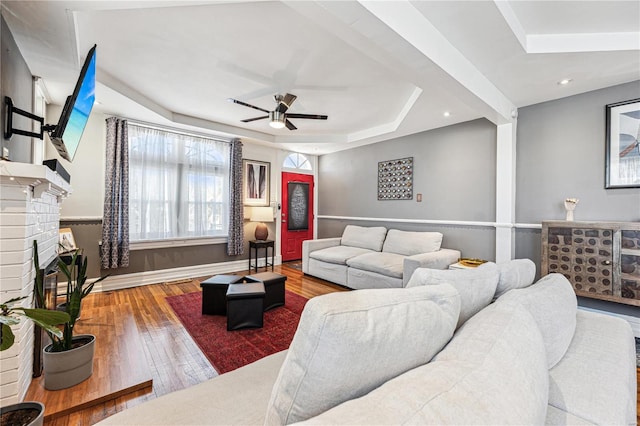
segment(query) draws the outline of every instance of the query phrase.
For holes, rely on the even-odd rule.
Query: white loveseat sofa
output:
[[[577,309],[576,298],[568,281],[560,274],[550,274],[531,286],[536,271],[531,261],[519,260],[500,265],[486,264],[474,270],[450,271],[418,269],[405,289],[380,289],[338,293],[316,297],[307,303],[289,350],[268,357],[195,386],[157,398],[105,419],[100,425],[170,425],[219,424],[231,425],[294,424],[533,424],[601,424],[630,425],[636,423],[636,389],[635,344],[629,323],[617,318]]]
[[[305,274],[314,276],[354,289],[377,288],[398,288],[405,287],[414,271],[421,267],[437,269],[446,269],[449,265],[457,262],[461,254],[456,250],[441,248],[443,234],[436,232],[411,232],[392,229],[388,231],[385,227],[365,227],[346,225],[342,237],[303,241],[302,269]]]

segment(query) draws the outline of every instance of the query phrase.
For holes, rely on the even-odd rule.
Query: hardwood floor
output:
[[[99,403],[111,400],[119,396],[128,394],[134,391],[145,389],[149,393],[152,389],[152,375],[143,348],[140,335],[129,304],[114,304],[97,308],[83,307],[81,317],[75,328],[76,335],[91,334],[98,337],[94,344],[95,355],[93,365],[93,372],[89,378],[70,388],[60,391],[49,391],[44,388],[44,375],[32,380],[24,400],[33,400],[41,402],[45,405],[45,420],[49,420],[72,413],[81,408],[92,407]],[[114,325],[113,318],[118,318]]]
[[[153,387],[151,392],[140,391],[46,422],[46,426],[91,425],[118,412],[164,394],[182,389],[204,381],[216,376],[216,372],[198,348],[164,299],[170,296],[199,291],[199,279],[182,283],[165,283],[89,295],[83,302],[83,306],[94,308],[119,304],[129,304],[143,341],[143,349],[153,377]],[[286,285],[287,289],[308,298],[346,289],[319,279],[303,275],[302,272],[286,265],[275,266],[275,271],[287,275]],[[638,369],[638,413],[640,414],[640,368]],[[123,318],[113,317],[113,326],[118,327]],[[248,271],[238,271],[237,274],[248,274]],[[73,398],[72,392],[69,397]]]
[[[184,328],[165,299],[168,296],[200,291],[199,281],[210,277],[201,278],[181,283],[164,283],[101,293],[93,293],[83,300],[83,309],[89,309],[126,304],[130,305],[142,341],[142,347],[152,374],[153,384],[151,392],[142,390],[45,422],[47,426],[91,425],[113,414],[164,394],[182,389],[215,377],[217,373]],[[286,265],[275,267],[274,271],[287,276],[286,288],[307,298],[336,291],[345,291],[345,288],[308,276],[304,276],[302,272]],[[116,316],[112,318],[114,328],[120,326],[119,321],[125,320]],[[67,397],[77,398],[72,387]],[[237,274],[248,275],[249,271],[238,271]],[[96,353],[96,358],[102,355]]]

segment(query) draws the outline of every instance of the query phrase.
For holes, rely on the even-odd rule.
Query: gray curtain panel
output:
[[[101,265],[102,269],[109,269],[129,266],[129,161],[128,138],[128,127],[126,121],[115,117],[107,119],[105,188],[104,210],[102,232]]]
[[[234,139],[231,143],[230,180],[230,198],[229,227],[227,251],[228,255],[241,255],[244,251],[244,219],[242,193],[243,176],[242,169],[242,142],[238,139]]]

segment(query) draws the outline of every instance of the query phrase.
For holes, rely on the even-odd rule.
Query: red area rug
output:
[[[226,331],[226,317],[217,315],[201,315],[202,293],[197,292],[176,296],[167,297],[167,301],[174,311],[186,329],[217,371],[221,374],[241,367],[271,354],[287,349],[297,328],[301,313],[308,299],[286,290],[285,306],[272,309],[264,313],[264,326],[260,329],[249,329],[234,331]]]

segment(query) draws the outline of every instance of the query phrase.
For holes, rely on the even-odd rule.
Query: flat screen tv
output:
[[[58,123],[50,134],[50,139],[58,151],[61,157],[71,162],[75,155],[94,103],[95,99],[96,44],[94,45],[88,53],[75,87],[73,94],[67,98],[60,117]]]

